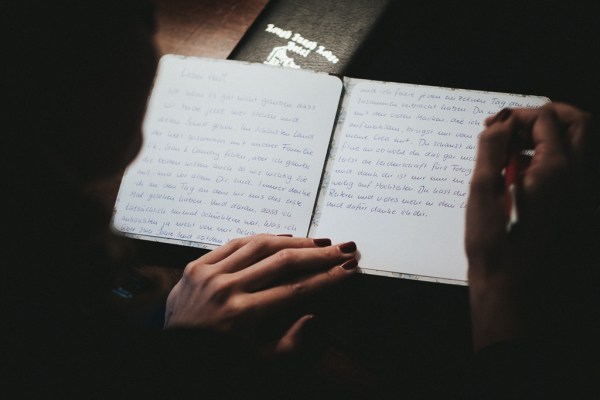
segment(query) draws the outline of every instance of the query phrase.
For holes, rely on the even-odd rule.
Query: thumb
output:
[[[271,350],[271,355],[277,357],[290,355],[299,351],[304,341],[306,328],[314,318],[315,315],[309,314],[301,317],[292,324],[292,325],[276,343]]]

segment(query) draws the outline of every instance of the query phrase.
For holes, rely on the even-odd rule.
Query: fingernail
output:
[[[355,252],[357,248],[355,242],[351,241],[338,245],[339,249],[344,253],[350,253]]]
[[[511,110],[507,108],[503,108],[496,116],[496,119],[500,121],[504,121],[508,119],[509,118],[511,114]]]
[[[293,237],[293,235],[291,234],[279,234],[276,236],[287,237]]]
[[[313,239],[314,244],[319,247],[326,247],[331,245],[331,240],[327,238],[316,238],[318,239]]]
[[[506,121],[510,116],[511,112],[509,108],[503,108],[502,110],[498,111],[498,113],[492,119],[491,123],[493,123],[497,121]]]
[[[485,120],[485,125],[489,127],[490,126],[494,123],[498,121],[503,121],[507,120],[510,116],[511,114],[511,110],[507,108],[504,108],[494,115]]]
[[[341,266],[343,269],[348,270],[354,269],[358,265],[358,261],[354,258],[353,258],[344,262]]]

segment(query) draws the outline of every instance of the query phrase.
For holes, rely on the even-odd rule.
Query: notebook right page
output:
[[[340,112],[310,233],[311,237],[329,237],[335,242],[356,241],[361,255],[359,264],[363,272],[398,277],[466,285],[467,263],[463,245],[465,209],[476,154],[477,136],[483,129],[483,119],[505,107],[538,107],[549,101],[546,97],[466,90],[345,78],[344,85],[346,93]]]

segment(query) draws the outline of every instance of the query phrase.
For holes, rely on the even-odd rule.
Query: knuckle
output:
[[[208,287],[210,291],[210,297],[212,301],[218,304],[224,304],[230,300],[232,292],[234,287],[233,283],[231,279],[224,275],[214,275],[210,280],[206,281],[206,287]]]
[[[295,294],[299,295],[305,293],[307,288],[306,285],[302,282],[293,282],[295,283],[290,283],[288,286],[289,291]]]
[[[343,258],[345,256],[340,249],[339,246],[330,246],[328,247],[316,249],[319,253],[315,253],[316,258],[315,261],[322,265],[323,269],[325,266],[330,265],[340,262]]]
[[[184,269],[183,272],[183,278],[187,279],[191,279],[192,278],[196,275],[198,270],[202,269],[201,266],[203,264],[201,264],[196,261],[191,261],[193,262],[188,263]]]
[[[339,258],[341,251],[338,246],[329,246],[331,247],[324,248],[322,249],[324,258],[329,259],[335,259]]]
[[[216,328],[219,332],[229,334],[240,330],[244,325],[244,321],[247,320],[247,315],[249,312],[249,308],[245,299],[242,295],[229,296],[220,306],[219,309],[218,323],[216,324]]]
[[[226,245],[227,246],[235,248],[240,248],[244,241],[244,238],[234,238],[227,242]]]
[[[297,256],[296,252],[291,249],[287,248],[277,252],[275,255],[276,261],[279,264],[283,265],[287,265],[294,264],[297,260]]]
[[[213,284],[213,280],[218,276],[217,271],[209,265],[195,262],[192,262],[185,267],[182,277],[181,281],[189,284],[196,285],[203,289],[208,287]]]
[[[266,234],[258,234],[251,240],[250,245],[252,246],[252,250],[262,253],[266,252],[270,247],[270,244],[271,236]]]
[[[252,313],[252,304],[247,300],[246,296],[239,295],[230,297],[227,302],[226,311],[225,311],[227,319],[237,321],[251,313]]]

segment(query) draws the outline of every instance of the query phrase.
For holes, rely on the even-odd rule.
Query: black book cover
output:
[[[238,60],[307,69],[337,74],[342,74],[350,60],[364,41],[383,14],[390,0],[271,0],[266,6],[228,58]]]

